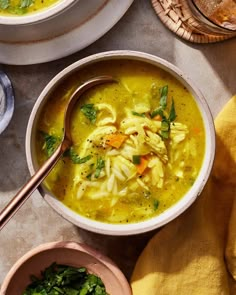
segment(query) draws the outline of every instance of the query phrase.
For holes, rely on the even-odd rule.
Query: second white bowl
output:
[[[10,25],[14,26],[25,25],[41,22],[45,20],[56,16],[60,13],[64,11],[77,2],[79,0],[59,0],[59,1],[54,4],[55,5],[49,6],[50,7],[38,11],[34,13],[30,13],[25,15],[19,16],[8,16],[0,15],[0,25]]]

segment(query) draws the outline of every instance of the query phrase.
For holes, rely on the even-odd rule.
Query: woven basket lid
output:
[[[222,41],[236,36],[236,33],[229,34],[225,35],[218,33],[209,33],[197,19],[193,17],[193,15],[186,0],[151,0],[153,6],[158,16],[165,26],[167,26],[169,29],[180,37],[188,41],[195,43],[210,43]]]

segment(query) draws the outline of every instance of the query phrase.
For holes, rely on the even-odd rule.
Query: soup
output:
[[[88,91],[80,98],[73,112],[71,130],[73,141],[73,147],[65,153],[60,161],[46,179],[46,186],[60,201],[79,214],[91,219],[108,223],[131,223],[143,221],[158,215],[178,202],[194,183],[197,177],[202,164],[205,148],[205,133],[203,121],[199,110],[190,92],[170,74],[156,67],[142,62],[125,60],[115,60],[95,64],[87,67],[74,74],[52,93],[42,111],[37,124],[36,152],[40,165],[52,154],[62,137],[64,111],[70,96],[77,86],[89,78],[99,75],[109,74],[117,78],[118,83],[103,84]]]
[[[61,0],[7,0],[3,1],[0,1],[0,15],[4,15],[8,16],[15,15],[25,15],[25,14],[37,12],[46,8],[60,1]]]

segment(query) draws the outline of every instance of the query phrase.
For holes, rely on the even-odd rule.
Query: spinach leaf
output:
[[[102,170],[105,166],[105,162],[101,157],[97,159],[97,164],[95,172],[94,177],[97,178],[99,177]]]
[[[165,86],[160,89],[160,105],[163,109],[164,110],[166,109],[167,103],[168,87],[168,85]]]
[[[21,15],[25,14],[26,12],[27,14],[27,8],[22,8],[19,6],[14,7],[10,6],[8,8],[8,12],[12,14]]]
[[[154,210],[155,212],[158,208],[159,206],[159,201],[155,199],[154,199],[153,204]]]
[[[174,100],[172,99],[170,110],[168,118],[165,110],[167,106],[167,105],[168,85],[164,86],[165,87],[160,88],[160,106],[151,113],[150,112],[150,117],[153,118],[158,115],[162,118],[161,127],[161,133],[162,139],[168,139],[169,137],[170,127],[170,123],[174,121],[175,120],[177,116],[176,114]]]
[[[160,115],[163,119],[165,117],[163,113],[163,110],[160,106],[157,110],[156,108],[150,115],[152,119],[153,118],[158,115]]]
[[[133,111],[132,110],[132,114],[135,116],[143,117],[147,117],[145,115],[145,113],[140,113]]]
[[[135,165],[139,165],[141,162],[141,156],[139,155],[133,155],[132,159],[133,157],[133,162]]]
[[[54,152],[59,142],[59,138],[58,137],[54,135],[50,135],[42,131],[41,132],[42,136],[43,135],[45,143],[44,144],[43,149],[45,149],[48,157],[50,157]]]
[[[163,119],[161,123],[161,135],[164,139],[168,139],[169,137],[170,124],[169,120]]]
[[[92,156],[90,155],[86,156],[82,158],[80,158],[78,154],[75,152],[73,148],[71,148],[67,150],[64,154],[64,156],[66,156],[70,157],[70,158],[74,164],[81,164],[85,163],[89,160],[90,160]]]
[[[88,175],[87,174],[86,178],[91,181],[93,173],[93,171],[94,163],[90,164],[90,171]]]
[[[91,181],[92,177],[92,172],[90,173],[86,176],[87,179]]]
[[[4,10],[8,8],[10,4],[10,0],[0,0],[0,8]]]
[[[166,109],[167,105],[168,86],[167,84],[166,86],[165,86],[161,88],[160,89],[160,100],[159,104],[160,104],[158,108],[156,109],[150,114],[151,118],[153,118],[158,115],[159,115],[164,119],[165,119],[164,110]]]
[[[26,8],[30,6],[32,3],[33,5],[34,0],[21,0],[20,4],[20,8]]]
[[[94,124],[96,121],[97,115],[97,111],[95,107],[94,108],[94,104],[83,104],[85,105],[81,106],[81,110],[84,115]]]
[[[59,265],[55,263],[52,264],[42,272],[42,278],[38,278],[34,277],[31,284],[29,284],[23,294],[24,295],[61,295],[59,294],[68,295],[108,295],[105,289],[105,287],[101,279],[95,275],[87,273],[87,269],[83,267],[77,268],[63,265]]]
[[[174,101],[172,98],[171,110],[170,108],[169,118],[168,118],[170,122],[173,122],[176,118],[177,117],[175,109]]]

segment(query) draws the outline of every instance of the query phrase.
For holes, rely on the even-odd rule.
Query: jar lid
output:
[[[14,95],[12,86],[11,82],[6,74],[2,71],[0,71],[0,134],[3,132],[8,125],[12,117],[14,109]]]

